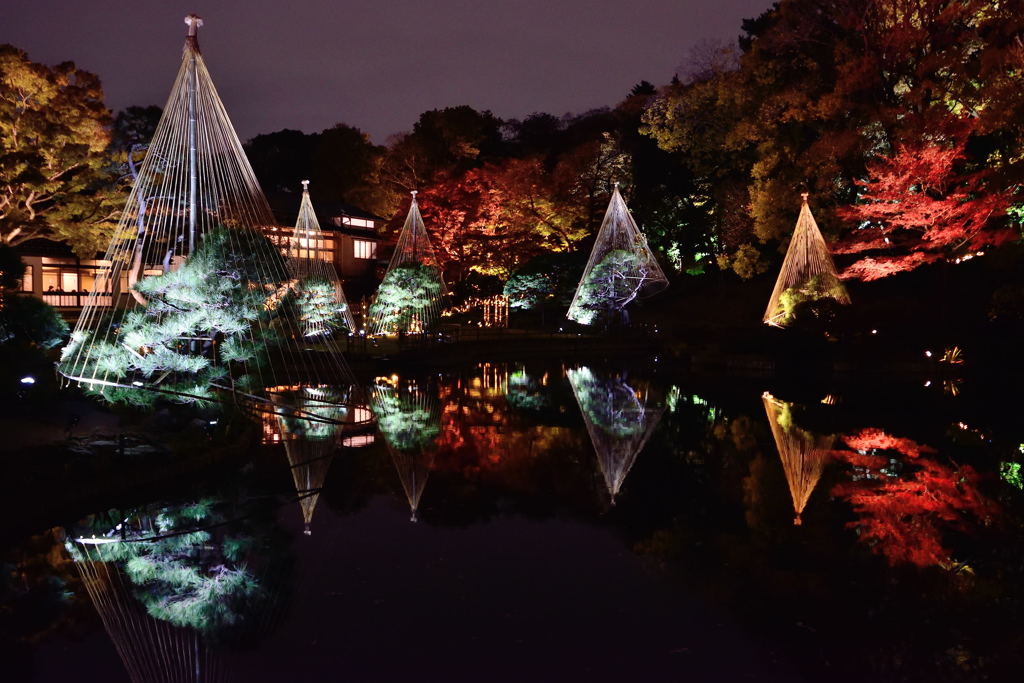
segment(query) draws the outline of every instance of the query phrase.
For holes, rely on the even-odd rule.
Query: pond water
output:
[[[259,442],[237,466],[194,475],[186,486],[169,484],[145,502],[122,496],[52,530],[42,521],[34,534],[7,548],[8,580],[3,615],[15,680],[368,681],[756,680],[761,681],[1016,680],[1024,664],[1024,493],[1021,489],[1024,430],[997,387],[914,382],[912,386],[866,378],[842,387],[815,382],[691,377],[656,365],[628,367],[605,362],[474,363],[432,374],[397,372],[372,379],[367,400],[379,423],[377,430],[300,430],[272,415],[254,427]],[[221,417],[213,430],[243,418]]]

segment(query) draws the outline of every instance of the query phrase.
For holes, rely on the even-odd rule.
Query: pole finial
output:
[[[190,14],[185,17],[184,21],[188,28],[186,40],[186,45],[191,46],[194,50],[198,51],[198,30],[203,24],[202,18],[195,14]]]
[[[809,192],[802,192],[801,194],[802,202],[807,203],[809,196]]]
[[[411,193],[411,195],[413,199],[414,202],[416,198],[417,193],[418,195],[418,190],[412,190]]]
[[[306,180],[302,180],[301,183],[303,188],[303,192],[308,192],[308,189],[310,182],[307,178]]]

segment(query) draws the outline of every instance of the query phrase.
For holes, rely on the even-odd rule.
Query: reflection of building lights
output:
[[[31,376],[25,376],[20,379],[20,384],[30,385],[35,383],[35,378]]]

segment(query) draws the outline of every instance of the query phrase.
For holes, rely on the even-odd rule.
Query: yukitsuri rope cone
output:
[[[591,324],[610,314],[617,314],[625,318],[627,306],[638,298],[649,296],[661,291],[668,285],[668,280],[623,200],[616,183],[614,190],[585,269],[567,313],[568,318],[582,324]]]
[[[573,392],[581,410],[587,430],[597,455],[599,467],[613,505],[622,488],[627,475],[658,424],[665,410],[663,402],[655,398],[651,389],[636,382],[629,384],[623,376],[598,378],[587,366],[567,371]]]
[[[64,377],[108,399],[150,405],[159,397],[190,403],[232,400],[261,411],[290,403],[290,394],[305,386],[342,386],[347,397],[355,381],[332,336],[306,339],[288,258],[264,234],[274,225],[272,214],[216,90],[199,49],[197,32],[203,21],[190,15],[181,66],[93,288],[58,368]],[[112,293],[116,302],[112,309],[106,305]]]
[[[303,334],[306,338],[340,335],[355,331],[355,322],[343,291],[342,283],[331,256],[332,252],[325,249],[325,238],[314,210],[309,193],[309,181],[304,179],[301,203],[295,227],[288,244],[289,265],[296,284],[299,300],[299,311]]]
[[[782,464],[791,496],[794,513],[794,525],[802,525],[802,514],[823,472],[834,442],[834,435],[814,435],[794,425],[790,411],[791,405],[781,401],[766,393],[762,397],[773,436]]]
[[[398,474],[410,508],[411,521],[417,521],[420,502],[429,474],[435,439],[440,431],[440,408],[435,392],[414,381],[387,381],[380,377],[371,390],[371,405],[378,422],[378,426],[387,446]]]
[[[764,323],[775,326],[784,326],[789,316],[785,299],[788,293],[804,298],[820,299],[828,296],[845,305],[850,304],[850,299],[838,275],[829,250],[808,205],[808,193],[802,193],[802,205],[795,229],[763,319]]]
[[[76,546],[75,565],[84,586],[130,678],[133,683],[225,683],[231,679],[229,670],[218,655],[205,644],[201,635],[194,629],[176,626],[151,616],[133,593],[137,588],[124,575],[116,562],[104,561],[98,546],[87,541],[68,541]]]
[[[413,190],[410,208],[384,278],[379,287],[369,311],[371,334],[390,335],[401,333],[418,333],[430,330],[439,319],[444,299],[448,294],[438,259],[429,239],[416,199],[417,192]]]

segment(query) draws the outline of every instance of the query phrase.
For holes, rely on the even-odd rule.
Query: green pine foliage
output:
[[[115,337],[92,339],[86,331],[76,331],[62,358],[74,358],[84,346],[86,361],[77,373],[84,377],[99,377],[126,386],[137,380],[161,390],[182,394],[177,400],[202,403],[212,399],[215,384],[225,382],[230,374],[237,389],[254,389],[254,371],[266,361],[267,349],[282,337],[274,322],[291,295],[281,295],[289,278],[283,256],[260,234],[221,227],[204,235],[195,250],[177,270],[141,279],[134,287],[148,302],[125,313]],[[154,393],[117,387],[86,385],[87,389],[103,394],[108,400],[150,405],[158,398]]]
[[[334,284],[325,278],[316,276],[310,276],[299,283],[297,299],[298,312],[304,336],[310,337],[350,332],[345,316],[346,304],[337,302],[337,295]]]
[[[569,317],[580,324],[589,325],[623,310],[637,295],[644,278],[636,275],[643,268],[643,262],[640,256],[627,250],[617,249],[608,252],[590,271],[580,286],[575,303],[570,309]]]
[[[398,391],[383,387],[378,387],[373,396],[373,411],[378,420],[378,427],[392,448],[401,451],[418,451],[428,448],[440,432],[440,416],[422,403],[408,396],[402,397]]]
[[[119,541],[83,546],[69,540],[65,545],[75,561],[99,561],[117,564],[136,588],[135,595],[153,618],[181,627],[192,628],[206,635],[216,635],[235,625],[265,597],[265,590],[247,562],[261,551],[261,540],[246,532],[228,533],[225,517],[215,500],[204,499],[191,504],[163,508],[130,518],[124,527],[135,527],[137,531],[127,531]]]
[[[645,413],[632,389],[623,381],[618,379],[600,380],[586,366],[571,371],[573,387],[582,410],[591,423],[616,438],[628,438],[641,433],[645,427],[643,417]]]
[[[407,264],[391,268],[381,283],[374,302],[369,311],[370,318],[376,322],[377,329],[389,333],[408,332],[416,329],[415,320],[419,319],[423,329],[428,329],[434,321],[442,296],[442,281],[436,270],[426,265],[418,264]]]

